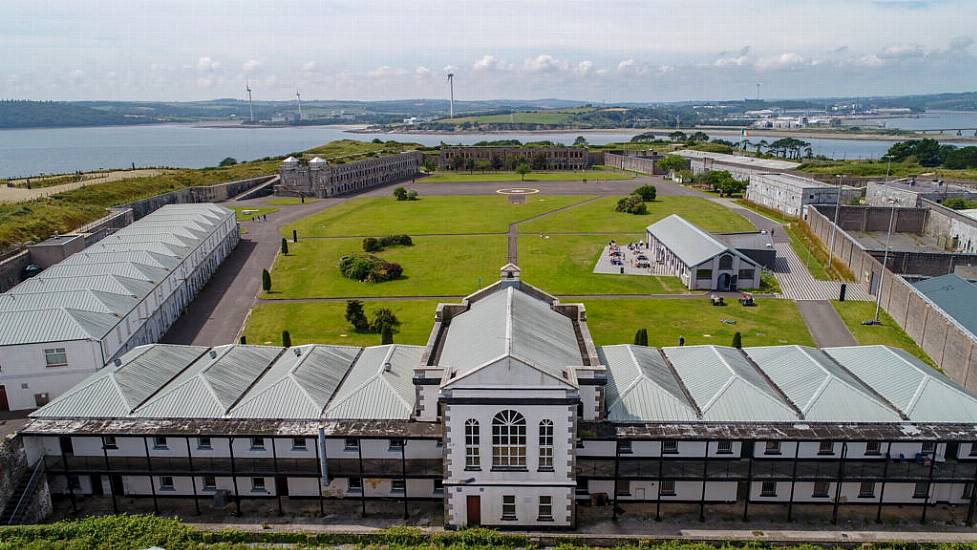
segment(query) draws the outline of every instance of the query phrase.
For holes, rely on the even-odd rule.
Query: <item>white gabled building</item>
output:
[[[921,517],[972,523],[977,509],[977,397],[903,351],[882,346],[817,349],[793,345],[739,349],[717,346],[655,348],[627,345],[594,347],[582,305],[564,303],[521,281],[517,266],[505,266],[502,280],[454,304],[440,304],[427,347],[396,345],[363,348],[311,345],[288,348],[234,345],[211,348],[156,345],[137,348],[36,412],[21,433],[32,465],[41,463],[54,494],[110,500],[119,511],[119,496],[151,498],[158,511],[162,499],[184,498],[198,508],[226,500],[237,515],[252,502],[277,501],[280,511],[309,500],[348,499],[344,506],[367,515],[368,501],[402,501],[405,516],[412,513],[410,504],[425,500],[443,504],[446,527],[575,528],[585,505],[589,515],[650,517],[695,511],[704,519],[710,509],[791,519],[795,505],[819,511],[825,522],[856,508],[884,517],[887,510],[919,509]]]
[[[0,296],[0,410],[23,410],[42,406],[112,360],[137,346],[157,342],[193,299],[240,239],[234,211],[212,204],[167,205],[25,281]]]

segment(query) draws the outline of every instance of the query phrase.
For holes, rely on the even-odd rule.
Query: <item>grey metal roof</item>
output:
[[[730,248],[705,231],[677,215],[673,214],[647,227],[647,232],[666,247],[689,267],[694,267],[720,254],[727,252],[738,256],[752,264],[756,263],[737,251]]]
[[[740,165],[752,167],[758,169],[783,170],[790,170],[798,167],[801,164],[793,162],[773,159],[766,159],[755,157],[725,154],[691,150],[686,149],[677,151],[670,153],[690,159],[710,159],[716,162]]]
[[[573,323],[568,317],[554,310],[549,302],[526,293],[514,286],[503,286],[484,297],[472,301],[468,310],[451,318],[438,362],[439,366],[457,369],[460,376],[497,359],[508,356],[559,378],[566,368],[585,364],[581,353]]]
[[[185,205],[168,205],[161,208],[22,283],[0,296],[0,345],[11,345],[84,339],[101,340],[211,234],[235,215],[232,211],[214,204],[189,204]],[[107,356],[114,354],[114,350],[107,350]]]
[[[419,365],[425,348],[419,346],[390,345],[364,349],[325,410],[323,417],[327,419],[409,419],[413,412],[415,397],[413,382],[413,369]]]
[[[658,349],[638,346],[620,345],[602,347],[599,352],[602,361],[609,370],[608,383],[605,388],[606,394],[607,418],[613,422],[639,422],[645,419],[658,418],[691,421],[699,420],[698,411],[685,393],[682,384],[668,366]]]
[[[956,274],[953,273],[920,281],[913,284],[916,289],[961,325],[973,334],[977,335],[977,284],[972,283]]]
[[[764,173],[759,175],[765,181],[775,183],[781,186],[788,187],[797,191],[802,191],[805,189],[819,188],[842,189],[838,186],[828,184],[812,178],[799,176],[798,175],[782,173]]]

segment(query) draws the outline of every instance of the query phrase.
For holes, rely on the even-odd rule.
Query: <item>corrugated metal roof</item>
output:
[[[773,159],[766,159],[747,156],[716,153],[686,149],[677,151],[670,153],[690,159],[710,159],[717,162],[734,164],[752,167],[756,169],[787,170],[793,169],[799,166],[799,163]]]
[[[499,288],[490,294],[471,303],[469,309],[451,319],[438,362],[440,366],[459,370],[457,378],[501,357],[510,356],[559,378],[567,367],[579,366],[584,364],[572,322],[568,317],[554,310],[548,302],[530,295],[513,286]]]
[[[138,303],[134,296],[113,293],[96,290],[84,289],[54,293],[8,293],[0,294],[0,310],[5,312],[38,310],[58,308],[64,308],[82,310],[97,313],[107,313],[122,315],[130,311]]]
[[[681,384],[666,363],[658,349],[638,346],[621,345],[603,347],[598,351],[609,372],[608,383],[605,388],[608,419],[613,422],[638,422],[650,419],[666,419],[693,421],[698,420],[698,412],[686,396]]]
[[[666,247],[689,267],[694,267],[724,252],[736,255],[753,264],[755,262],[727,246],[708,233],[678,215],[673,214],[647,227],[647,232]]]
[[[108,313],[90,312],[74,309],[62,308],[57,309],[1,311],[0,319],[0,346],[5,345],[83,340],[97,340],[103,338],[119,321],[118,315]]]
[[[805,420],[830,422],[835,421],[845,422],[855,419],[862,422],[896,422],[902,419],[898,411],[874,394],[872,390],[820,350],[801,346],[778,346],[774,347],[748,348],[744,351],[802,412]]]
[[[913,284],[913,286],[948,315],[973,334],[977,335],[977,285],[955,274],[949,274],[920,281]]]
[[[323,417],[329,419],[408,419],[413,412],[415,396],[412,380],[414,368],[419,365],[425,348],[418,346],[391,345],[364,349],[324,412]]]
[[[870,386],[884,398],[902,411],[903,415],[916,422],[977,422],[977,399],[961,386],[903,350],[884,346],[864,346],[860,347],[830,348],[823,350],[843,366]]]

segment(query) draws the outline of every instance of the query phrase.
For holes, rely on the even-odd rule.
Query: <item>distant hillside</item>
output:
[[[159,122],[150,116],[129,115],[103,111],[69,103],[10,100],[0,100],[0,128],[70,127],[136,124]]]

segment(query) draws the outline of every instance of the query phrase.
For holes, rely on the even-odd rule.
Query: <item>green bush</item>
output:
[[[339,268],[343,276],[350,279],[366,282],[381,282],[399,278],[402,274],[403,270],[400,264],[386,261],[372,254],[353,254],[340,258]]]
[[[620,212],[624,212],[637,215],[643,215],[648,213],[647,207],[640,195],[632,194],[619,200],[616,207],[616,211]]]
[[[362,242],[362,247],[365,252],[376,252],[381,251],[390,246],[413,246],[412,238],[408,235],[402,234],[400,235],[390,235],[379,238],[371,237],[364,238]]]
[[[393,192],[393,196],[399,201],[403,201],[408,200],[408,192],[404,187],[400,186],[395,188]]]
[[[380,243],[379,239],[372,237],[368,237],[363,239],[362,243],[362,247],[365,252],[374,252],[381,251],[383,248]]]
[[[657,190],[655,186],[651,185],[644,185],[637,188],[633,191],[633,194],[639,195],[643,201],[655,201],[657,194]]]

